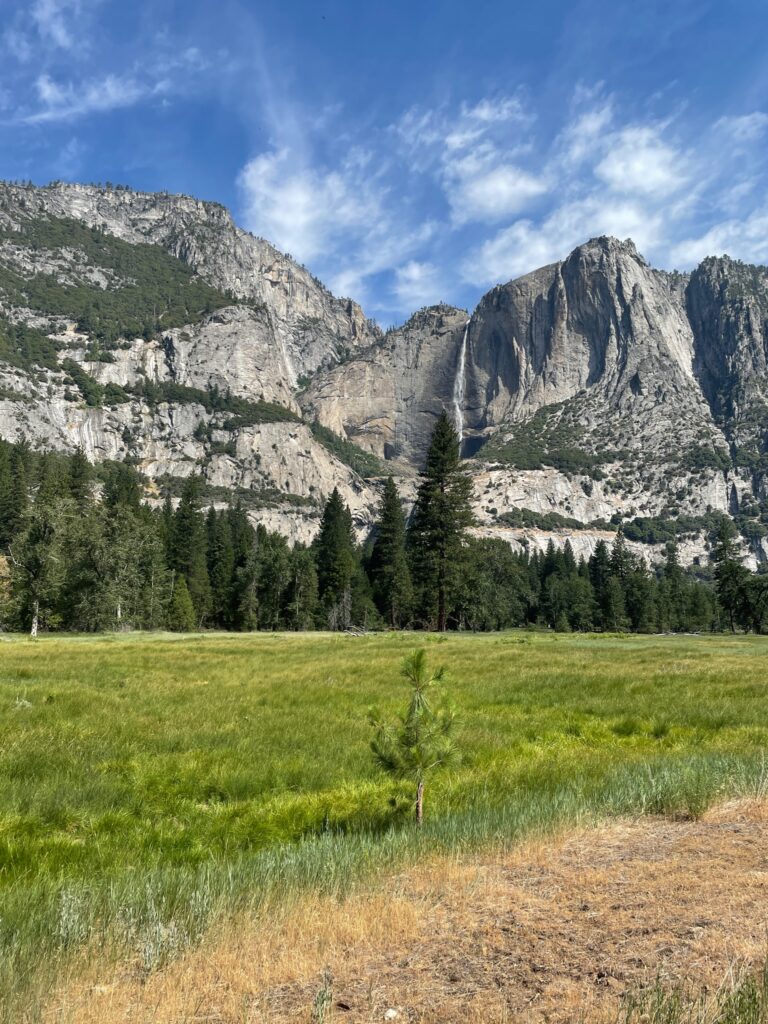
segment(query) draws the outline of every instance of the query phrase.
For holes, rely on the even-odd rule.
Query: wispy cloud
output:
[[[726,250],[749,259],[766,258],[766,213],[753,202],[768,183],[768,172],[759,165],[762,133],[768,128],[768,116],[758,112],[721,119],[693,138],[676,113],[663,118],[625,118],[618,100],[599,88],[578,90],[560,122],[543,128],[529,102],[518,96],[493,96],[454,108],[410,108],[394,123],[380,145],[369,147],[360,161],[352,132],[349,150],[331,160],[309,130],[293,135],[291,144],[259,153],[244,168],[239,178],[248,226],[309,263],[335,288],[363,299],[372,291],[378,308],[406,311],[472,287],[481,289],[565,257],[573,247],[600,233],[632,238],[643,254],[661,265],[689,266],[708,252]],[[323,124],[323,134],[332,136],[335,110]],[[723,147],[726,134],[733,144]]]
[[[502,96],[487,97],[472,105],[463,103],[457,111],[411,109],[392,127],[413,167],[427,170],[432,168],[448,203],[452,220],[457,226],[476,221],[497,222],[523,210],[548,190],[547,178],[522,169],[517,162],[518,157],[529,150],[528,129],[535,118],[519,96]]]
[[[285,147],[255,156],[242,170],[239,180],[245,199],[245,211],[249,226],[291,253],[301,261],[315,259],[341,236],[365,234],[383,214],[385,194],[369,177],[363,161],[348,160],[335,169],[305,167],[297,162],[296,155]]]
[[[721,118],[716,122],[715,128],[739,144],[751,143],[762,137],[768,130],[768,114],[761,111],[755,111],[748,114]]]
[[[563,258],[573,248],[592,237],[600,235],[612,235],[623,239],[631,237],[641,251],[649,252],[658,245],[662,236],[663,220],[660,214],[649,214],[643,205],[632,199],[592,196],[561,204],[540,221],[518,220],[478,246],[463,263],[462,269],[465,281],[480,286],[506,280]]]
[[[32,59],[35,51],[30,37],[22,30],[14,25],[10,25],[2,34],[1,38],[3,55],[18,63],[24,64]]]
[[[72,50],[76,44],[76,22],[82,12],[82,3],[78,0],[34,0],[30,8],[31,18],[41,37],[49,41],[54,45],[65,50]]]
[[[35,60],[39,62],[48,54],[58,51],[66,53],[76,52],[80,57],[89,49],[91,16],[102,0],[32,0],[17,11],[8,21],[0,39],[4,53],[18,64],[25,64]]]
[[[85,148],[76,136],[72,136],[65,144],[54,159],[52,165],[55,175],[64,180],[75,180],[82,170]]]
[[[48,73],[40,74],[34,81],[34,90],[37,102],[33,107],[18,111],[15,118],[18,123],[34,125],[47,123],[72,121],[93,114],[100,114],[130,107],[155,98],[182,94],[194,86],[195,78],[208,69],[208,64],[197,48],[186,48],[176,55],[159,62],[147,62],[153,70],[142,72],[136,69],[123,74],[109,73],[101,77],[81,79],[55,78]]]
[[[686,238],[671,246],[671,258],[676,263],[687,266],[697,263],[707,256],[728,254],[742,259],[747,262],[763,264],[768,263],[768,205],[765,204],[750,212],[745,218],[736,218],[720,221],[697,237]]]
[[[160,22],[152,5],[141,3],[141,25],[123,41],[115,35],[114,6],[99,0],[12,0],[12,10],[0,26],[3,74],[0,92],[0,131],[10,153],[17,138],[28,154],[23,172],[92,176],[96,146],[120,133],[152,153],[141,166],[158,165],[157,147],[179,145],[177,177],[169,176],[168,187],[221,179],[195,175],[200,123],[216,123],[219,147],[209,163],[237,183],[238,214],[245,225],[309,265],[337,294],[349,294],[389,321],[433,300],[470,302],[486,287],[566,256],[570,249],[597,233],[632,237],[645,256],[658,265],[687,267],[708,252],[726,251],[749,260],[766,259],[768,172],[764,159],[768,114],[751,103],[718,110],[707,123],[705,109],[680,106],[673,90],[646,97],[612,91],[603,83],[578,85],[541,81],[541,92],[495,89],[503,74],[488,67],[487,87],[470,97],[425,101],[398,111],[391,93],[380,104],[340,103],[332,89],[317,99],[302,92],[308,80],[288,44],[280,51],[262,19],[236,0],[238,41],[216,32],[209,4],[194,1],[183,29],[170,14]],[[146,111],[174,103],[173,117],[142,119]],[[589,63],[582,60],[568,75],[589,73]],[[182,105],[193,98],[204,100],[205,109]],[[151,166],[158,181],[165,167]],[[250,140],[244,157],[241,139]]]
[[[662,132],[657,126],[631,125],[614,134],[607,140],[609,149],[595,167],[596,176],[616,193],[666,197],[682,189],[688,182],[689,176],[685,156],[663,138]]]
[[[24,115],[19,119],[29,124],[72,120],[88,114],[104,112],[130,106],[163,89],[162,83],[149,84],[140,82],[132,78],[108,75],[101,79],[75,83],[57,81],[44,73],[37,79],[35,84],[39,106],[34,112]]]
[[[444,285],[441,269],[433,263],[410,260],[402,266],[395,268],[394,293],[402,309],[415,310],[423,306],[435,303],[438,298],[442,298],[442,293]]]

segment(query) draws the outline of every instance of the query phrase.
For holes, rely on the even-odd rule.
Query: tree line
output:
[[[621,529],[610,546],[599,540],[590,558],[576,558],[569,541],[559,551],[551,542],[544,553],[514,552],[506,541],[472,536],[471,480],[460,459],[457,433],[445,412],[436,423],[412,514],[407,518],[393,478],[386,479],[375,530],[363,545],[357,543],[351,512],[336,489],[325,502],[317,538],[308,547],[251,524],[241,504],[222,509],[207,508],[199,477],[187,478],[176,508],[168,497],[157,508],[145,503],[142,479],[129,463],[109,463],[94,468],[80,450],[69,456],[32,451],[26,443],[0,443],[0,547],[8,568],[0,589],[0,621],[5,629],[95,631],[126,628],[189,631],[202,628],[237,630],[388,628],[494,630],[527,625],[547,626],[559,631],[703,631],[729,629],[763,631],[768,613],[768,576],[752,574],[740,562],[731,525],[723,519],[716,547],[713,581],[696,579],[680,565],[675,544],[668,544],[665,562],[653,571],[629,549]]]

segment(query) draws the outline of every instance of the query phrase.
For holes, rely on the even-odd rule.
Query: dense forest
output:
[[[34,451],[25,443],[0,443],[0,551],[7,569],[0,585],[0,622],[5,630],[66,630],[165,629],[188,631],[203,628],[235,630],[394,628],[493,630],[530,625],[558,630],[699,631],[742,629],[763,632],[768,616],[768,576],[752,574],[739,561],[733,527],[724,516],[716,532],[711,580],[696,578],[681,567],[674,542],[668,544],[664,563],[653,571],[629,549],[621,528],[610,546],[600,540],[590,558],[577,560],[569,543],[559,550],[551,543],[545,553],[514,552],[503,540],[472,537],[471,482],[459,457],[458,436],[445,413],[436,424],[413,511],[407,519],[393,478],[385,482],[377,525],[366,544],[357,544],[350,512],[335,489],[325,505],[318,535],[311,546],[291,545],[282,536],[251,525],[241,504],[206,509],[199,477],[186,479],[178,504],[145,502],[144,482],[132,466],[118,462],[93,467],[80,450],[69,456]]]

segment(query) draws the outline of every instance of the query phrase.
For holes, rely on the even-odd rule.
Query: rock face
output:
[[[73,218],[133,244],[148,243],[161,246],[194,269],[211,284],[242,299],[250,299],[265,305],[282,359],[291,376],[291,384],[376,339],[381,332],[352,300],[335,298],[312,274],[267,242],[236,227],[226,209],[219,204],[178,195],[137,193],[129,190],[80,185],[58,184],[40,189],[0,184],[0,224],[13,225],[29,218]]]
[[[379,406],[389,409],[386,440],[405,435],[414,454],[422,451],[429,435],[429,421],[415,415],[440,406],[451,407],[457,389],[463,396],[461,412],[465,437],[482,439],[530,419],[540,409],[572,401],[580,406],[579,423],[597,437],[599,423],[611,422],[610,444],[617,449],[666,446],[672,451],[695,441],[724,442],[694,374],[694,339],[685,304],[685,278],[652,270],[629,243],[600,237],[579,248],[564,261],[493,289],[483,298],[468,322],[463,387],[455,389],[466,318],[462,312],[438,307],[423,311],[402,328],[346,364],[318,375],[307,397],[320,419],[355,436],[370,434],[365,417]],[[421,379],[428,372],[433,386],[418,407]],[[380,396],[382,374],[389,380],[389,394]]]
[[[224,207],[190,198],[72,184],[38,188],[0,184],[0,435],[66,449],[81,444],[93,460],[131,458],[158,485],[201,471],[215,495],[234,489],[251,498],[252,516],[298,540],[312,537],[320,504],[338,484],[362,534],[371,521],[377,498],[377,481],[362,479],[310,429],[314,421],[388,463],[410,493],[438,412],[446,408],[455,420],[474,473],[479,531],[534,545],[570,534],[575,548],[590,550],[611,519],[688,517],[686,557],[706,556],[705,523],[714,511],[734,515],[749,544],[753,561],[765,559],[768,513],[768,271],[723,258],[708,258],[689,276],[650,268],[630,241],[594,238],[557,263],[490,290],[472,314],[443,304],[421,310],[401,327],[383,334],[352,300],[334,298],[309,272],[266,242],[237,229]],[[85,315],[67,314],[73,295],[93,298],[94,308],[133,284],[123,258],[96,258],[86,244],[30,243],[28,226],[75,222],[134,247],[157,246],[193,281],[212,287],[207,307],[143,333],[127,330],[104,348]],[[52,359],[2,343],[25,324],[57,347]],[[509,513],[526,509],[527,527],[514,526]]]
[[[334,431],[353,440],[362,447],[384,458],[419,463],[436,419],[444,407],[452,408],[461,343],[468,320],[467,312],[448,306],[436,306],[419,311],[402,327],[392,331],[344,364],[317,375],[301,401],[306,413]]]
[[[768,404],[768,272],[766,268],[749,266],[725,257],[720,259],[708,258],[692,273],[686,293],[686,308],[695,337],[694,354],[695,373],[714,419],[732,446],[752,448],[754,456],[762,454]]]

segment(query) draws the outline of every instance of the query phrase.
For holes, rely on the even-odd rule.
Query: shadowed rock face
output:
[[[318,374],[301,401],[305,412],[339,434],[346,435],[362,447],[382,457],[417,463],[421,460],[436,419],[442,409],[452,409],[461,342],[468,317],[466,312],[449,306],[436,306],[421,310],[400,328],[389,332],[379,341],[344,364]]]
[[[750,411],[764,412],[768,386],[768,269],[743,264],[725,257],[706,259],[692,274],[686,293],[687,311],[695,337],[694,362],[696,375],[714,416],[731,441],[743,443],[755,438],[754,425],[747,425]]]
[[[490,290],[472,314],[444,304],[420,310],[401,327],[383,334],[352,300],[335,298],[307,270],[266,242],[237,228],[225,208],[189,197],[76,185],[39,188],[0,185],[0,264],[23,281],[44,273],[66,288],[77,284],[98,294],[125,285],[118,270],[90,262],[85,253],[62,246],[49,250],[17,244],[13,234],[28,221],[73,218],[129,243],[159,245],[236,302],[154,337],[122,339],[106,362],[93,358],[93,339],[57,314],[12,304],[0,284],[0,321],[29,324],[55,338],[62,358],[73,359],[101,384],[135,388],[143,382],[225,392],[250,402],[277,402],[302,421],[236,425],[189,399],[150,405],[132,394],[124,404],[93,408],[80,401],[62,372],[0,363],[0,436],[61,448],[82,445],[91,459],[132,457],[150,478],[202,471],[212,485],[270,492],[270,505],[257,516],[294,537],[311,537],[319,504],[338,482],[362,532],[376,509],[376,491],[314,437],[308,427],[313,420],[387,461],[410,480],[420,465],[437,415],[446,408],[461,428],[464,456],[473,456],[479,527],[511,537],[500,516],[521,506],[542,517],[553,510],[584,523],[619,516],[700,515],[712,510],[768,516],[768,341],[768,271],[723,258],[706,259],[690,276],[654,270],[631,243],[601,236],[578,247],[565,259]]]

